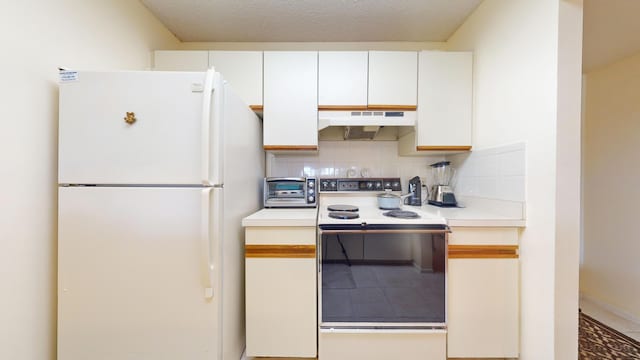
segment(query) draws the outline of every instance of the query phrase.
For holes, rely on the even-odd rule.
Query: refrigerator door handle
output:
[[[212,188],[207,188],[202,190],[201,205],[201,238],[204,250],[203,252],[204,262],[206,265],[206,281],[204,298],[208,299],[213,298],[214,292],[214,283],[215,269],[212,239],[210,228],[211,224],[211,194]]]
[[[212,97],[214,78],[214,68],[211,68],[206,71],[203,89],[202,115],[201,122],[201,159],[202,185],[212,185],[210,182],[210,165],[211,143],[210,139],[211,131],[210,127],[211,125]]]

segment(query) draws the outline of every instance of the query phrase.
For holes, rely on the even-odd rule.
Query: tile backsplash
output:
[[[455,183],[455,192],[457,196],[469,196],[512,201],[525,201],[525,143],[519,143],[445,156],[441,155],[413,157],[397,156],[397,141],[320,141],[318,154],[267,154],[267,176],[312,176],[320,178],[325,177],[401,177],[403,192],[407,192],[407,181],[416,175],[428,184],[432,184],[429,164],[449,159],[456,170]]]
[[[290,154],[267,154],[267,176],[302,176],[329,177],[401,177],[404,193],[406,190],[408,179],[416,175],[424,179],[429,175],[429,164],[444,160],[444,156],[412,157],[402,157],[397,154],[397,141],[319,141],[319,153],[302,155]]]
[[[525,176],[526,147],[525,143],[516,143],[497,147],[481,149],[466,153],[452,155],[447,158],[457,170],[455,191],[457,196],[470,196],[494,199],[524,202],[526,197]]]

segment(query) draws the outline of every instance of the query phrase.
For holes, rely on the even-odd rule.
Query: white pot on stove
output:
[[[404,198],[408,197],[412,194],[400,195],[386,192],[388,193],[381,193],[377,195],[378,208],[382,209],[389,210],[402,208],[401,207]]]

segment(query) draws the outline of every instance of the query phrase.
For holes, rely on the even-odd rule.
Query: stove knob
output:
[[[371,182],[367,182],[366,187],[367,185],[367,189],[373,189],[373,183]]]
[[[382,187],[382,183],[380,182],[376,182],[375,185],[376,189],[381,189]]]
[[[314,181],[310,181],[309,180],[308,185],[309,188],[313,188],[315,183]]]
[[[313,203],[315,201],[315,197],[313,196],[308,196],[308,201],[309,203]]]
[[[313,189],[309,189],[308,191],[309,195],[313,195],[314,194],[314,190]]]
[[[392,187],[394,190],[398,189],[396,190],[400,190],[400,183],[398,182],[393,182]]]

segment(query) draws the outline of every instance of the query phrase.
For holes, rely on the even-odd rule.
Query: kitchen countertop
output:
[[[429,213],[445,218],[449,226],[456,227],[525,227],[526,221],[520,218],[507,217],[472,208],[442,208],[431,205],[425,205],[421,207],[422,211]]]
[[[420,210],[437,217],[444,218],[449,226],[454,227],[526,227],[526,220],[524,210],[526,205],[522,202],[467,197],[459,199],[460,208],[446,208],[429,205],[420,206]],[[260,210],[243,219],[241,224],[245,227],[254,226],[317,226],[318,208],[298,208],[294,209],[272,208]],[[412,206],[403,205],[403,209],[410,210]]]
[[[270,208],[260,210],[246,217],[242,221],[242,225],[245,227],[266,227],[289,226],[316,226],[318,209],[316,208],[298,208],[292,209],[286,208]]]
[[[447,221],[448,225],[454,227],[526,227],[525,206],[524,202],[488,199],[469,197],[464,197],[459,199],[459,204],[464,207],[453,208],[439,207],[432,205],[422,205],[421,210],[434,215],[444,217]]]

